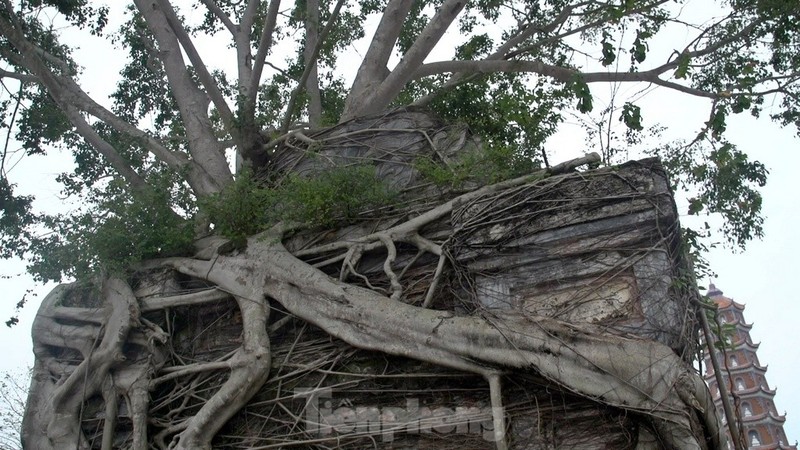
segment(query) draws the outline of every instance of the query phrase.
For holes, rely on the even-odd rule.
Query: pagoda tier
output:
[[[753,343],[750,334],[753,324],[746,323],[743,313],[745,306],[727,297],[712,284],[709,288],[708,296],[717,306],[717,321],[722,331],[721,341],[725,342],[724,349],[715,350],[714,357],[719,364],[724,386],[720,388],[707,351],[704,357],[705,372],[704,377],[714,398],[720,418],[726,422],[723,412],[721,394],[726,394],[736,409],[735,413],[748,449],[767,450],[797,450],[797,445],[789,445],[783,427],[787,417],[778,413],[774,401],[776,389],[770,389],[766,379],[767,366],[760,365],[757,355],[759,343]]]

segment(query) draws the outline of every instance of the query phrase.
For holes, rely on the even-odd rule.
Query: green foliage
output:
[[[648,31],[643,31],[641,30],[637,32],[637,36],[630,51],[631,57],[631,63],[633,67],[638,63],[644,62],[647,56],[648,50],[647,40],[653,35]]]
[[[29,154],[46,154],[45,146],[60,143],[67,134],[71,132],[72,127],[65,115],[56,105],[47,93],[42,89],[37,89],[27,94],[31,106],[22,110],[18,124],[17,138]]]
[[[32,212],[33,196],[20,196],[14,194],[14,186],[4,177],[0,177],[0,258],[23,257],[25,253],[25,247],[31,236],[29,229],[39,218]]]
[[[736,336],[736,325],[732,323],[722,323],[719,318],[719,313],[717,309],[717,305],[705,295],[702,300],[709,307],[704,310],[712,331],[713,335],[706,338],[714,340],[713,345],[718,351],[731,350],[736,349],[732,339]]]
[[[351,222],[361,214],[374,209],[386,206],[392,203],[394,195],[378,177],[374,165],[357,165],[331,169],[309,178],[303,178],[292,174],[276,191],[274,217],[287,221],[326,227]]]
[[[214,226],[216,232],[237,242],[244,241],[247,237],[264,230],[270,222],[272,208],[274,201],[274,193],[267,189],[263,188],[254,176],[252,170],[246,169],[239,173],[235,181],[227,186],[223,191],[213,196],[201,200],[200,206]]]
[[[544,80],[537,80],[523,74],[496,74],[478,79],[439,94],[429,106],[441,118],[452,123],[463,123],[469,126],[470,130],[483,139],[487,147],[497,152],[504,152],[516,159],[508,164],[515,165],[522,159],[527,160],[531,167],[544,162],[544,143],[557,129],[564,119],[560,112],[565,108],[571,93]],[[416,83],[407,88],[400,100],[405,101],[410,97],[425,95],[435,89],[435,84]]]
[[[193,200],[185,187],[177,182],[179,176],[155,165],[151,167],[150,188],[134,192],[121,180],[97,181],[96,185],[85,185],[65,176],[73,186],[66,188],[66,194],[81,193],[85,200],[83,209],[66,214],[48,215],[33,211],[32,197],[16,195],[5,177],[0,179],[0,258],[18,257],[29,261],[28,272],[38,281],[59,281],[66,277],[87,277],[99,272],[123,272],[132,264],[144,259],[184,254],[191,251],[193,238],[192,221],[186,218],[193,215]]]
[[[270,226],[281,221],[299,223],[312,227],[329,227],[351,222],[362,213],[391,204],[394,196],[377,176],[375,167],[370,165],[358,165],[329,169],[312,177],[306,178],[291,173],[278,187],[268,188],[253,175],[251,170],[244,170],[237,177],[236,181],[225,188],[222,192],[201,201],[201,207],[213,224],[215,231],[239,244],[243,243],[248,237],[266,229]]]
[[[28,270],[40,281],[59,281],[65,276],[79,278],[84,278],[98,272],[124,273],[132,264],[147,259],[187,254],[191,251],[194,237],[192,222],[176,214],[170,207],[170,189],[163,189],[134,193],[122,186],[110,188],[115,194],[106,201],[80,215],[47,217],[44,222],[55,232],[34,239],[31,246],[32,254]]]
[[[690,65],[691,59],[686,53],[681,53],[677,61],[677,67],[674,73],[675,79],[684,79],[688,76],[689,72]]]
[[[626,102],[623,106],[621,115],[619,120],[623,122],[629,129],[637,131],[642,131],[643,127],[641,123],[641,111],[640,107]]]
[[[734,337],[736,333],[736,329],[735,325],[731,324],[722,324],[721,327],[717,327],[716,333],[718,338],[713,344],[716,349],[720,350],[733,350],[735,346],[732,341],[733,335]]]
[[[321,93],[320,91],[322,111],[321,126],[332,126],[338,123],[344,109],[346,97],[346,91],[344,83],[341,79],[335,78],[330,72],[320,77]]]
[[[683,188],[696,193],[690,200],[688,213],[694,215],[704,212],[721,215],[724,220],[722,231],[728,243],[742,247],[751,239],[763,237],[763,219],[760,214],[762,206],[762,198],[757,188],[765,186],[768,172],[765,166],[757,161],[750,161],[746,155],[730,143],[725,142],[716,146],[705,157],[700,145],[682,146],[666,146],[660,153],[665,166],[672,176],[673,181]],[[686,174],[681,177],[674,174]]]
[[[157,129],[174,131],[177,119],[175,114],[176,104],[169,91],[169,87],[163,67],[152,51],[152,36],[141,16],[132,12],[129,19],[116,38],[118,44],[127,51],[127,62],[121,71],[116,90],[112,95],[114,102],[114,112],[125,119],[134,123],[149,116]]]
[[[568,87],[573,93],[577,101],[576,108],[582,113],[587,113],[593,111],[593,97],[588,85],[580,75],[575,75],[568,85]]]
[[[712,138],[716,140],[720,139],[722,135],[725,131],[727,127],[726,121],[727,113],[726,107],[723,105],[717,105],[710,119],[706,124],[711,133]]]
[[[614,44],[610,40],[612,35],[607,31],[603,31],[602,48],[602,56],[601,62],[603,66],[610,66],[616,59],[616,52]]]
[[[474,183],[481,185],[493,183],[530,173],[535,167],[533,162],[516,152],[513,148],[506,146],[498,146],[496,147],[485,147],[460,156],[455,164],[447,165],[429,158],[421,158],[415,161],[415,168],[427,179],[442,188],[459,189],[464,187],[468,183]]]
[[[52,6],[73,24],[77,26],[88,26],[93,34],[100,34],[106,25],[109,11],[107,6],[95,7],[87,5],[87,0],[28,0],[26,6],[32,10],[45,6]]]

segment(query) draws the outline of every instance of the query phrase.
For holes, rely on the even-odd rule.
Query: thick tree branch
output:
[[[239,95],[245,99],[242,103],[254,102],[258,91],[251,90],[253,75],[253,59],[251,49],[251,39],[252,29],[258,9],[258,2],[252,0],[249,1],[241,18],[240,22],[233,33],[235,44],[237,61],[238,81]],[[248,116],[243,118],[243,123],[239,123],[243,128],[250,125],[252,129],[250,116],[251,112],[248,108]],[[244,134],[255,134],[253,130],[246,130]]]
[[[55,74],[42,62],[35,57],[39,53],[36,46],[27,40],[22,33],[12,27],[0,17],[0,30],[13,44],[20,54],[12,53],[0,48],[0,54],[19,65],[27,68],[41,85],[53,96],[57,94],[63,96],[66,102],[91,115],[101,120],[120,132],[136,138],[142,143],[158,158],[175,170],[182,171],[190,161],[179,153],[172,152],[147,133],[132,125],[92,99],[70,76]]]
[[[19,52],[19,56],[14,55],[14,60],[32,73],[47,90],[50,95],[64,108],[71,107],[76,114],[80,110],[85,111],[110,125],[117,130],[140,140],[155,156],[178,172],[184,172],[188,165],[187,180],[198,195],[218,191],[221,187],[220,182],[231,178],[224,157],[216,150],[216,146],[209,143],[210,147],[206,152],[199,154],[191,161],[180,153],[171,151],[151,136],[113,113],[95,101],[68,75],[54,73],[38,57],[37,47],[26,39],[23,34],[4,18],[0,17],[0,33],[7,37]],[[93,145],[99,143],[97,133],[86,128],[86,121],[79,115],[72,114],[71,120],[76,127],[81,127],[81,135],[86,135]],[[115,149],[106,142],[98,151],[111,160],[122,162],[121,158],[113,156],[110,151]],[[125,178],[138,185],[129,166]],[[209,174],[208,166],[218,169]],[[114,166],[118,171],[122,166]],[[193,123],[190,119],[187,127]],[[197,92],[202,98],[203,93]]]
[[[407,16],[414,3],[413,0],[390,0],[384,11],[366,54],[363,59],[348,95],[342,118],[343,121],[354,117],[362,107],[368,95],[375,90],[385,79],[388,71],[387,66],[391,54]]]
[[[182,173],[188,165],[188,181],[197,192],[204,192],[214,188],[203,169],[180,153],[170,151],[157,140],[148,134],[124,120],[95,101],[69,76],[54,74],[37,56],[36,47],[31,43],[7,21],[0,17],[0,32],[10,40],[21,54],[15,55],[2,50],[3,55],[11,59],[31,72],[56,102],[77,111],[82,110],[101,120],[117,130],[137,139],[159,159],[175,170]],[[84,128],[85,119],[79,114],[71,118],[78,121],[72,124],[81,127],[83,135],[88,133],[89,139],[95,143],[99,143],[97,133]],[[107,142],[97,151],[121,163],[121,157],[113,157],[110,152],[115,149]],[[132,173],[127,173],[126,179],[135,180]],[[133,172],[129,167],[125,172]]]
[[[187,134],[191,139],[187,142],[194,161],[207,174],[204,185],[195,187],[197,195],[202,196],[217,192],[233,179],[225,157],[219,150],[219,143],[208,115],[207,100],[206,96],[195,84],[185,66],[179,41],[170,26],[165,12],[159,5],[159,0],[134,0],[135,5],[144,18],[159,47],[160,59],[163,65]]]
[[[251,29],[256,20],[259,7],[261,2],[258,0],[248,0],[247,5],[240,19],[239,23],[239,27],[248,34],[248,37],[252,31]]]
[[[538,25],[530,24],[498,47],[495,51],[484,59],[489,60],[497,60],[508,59],[507,56],[511,49],[521,44],[535,34],[540,33],[545,34],[551,32],[566,21],[570,16],[573,10],[577,5],[565,7],[557,17],[546,25]],[[458,85],[471,79],[478,74],[472,73],[465,73],[459,72],[452,74],[450,78],[434,92],[417,99],[413,104],[417,106],[425,106],[437,96],[444,92],[453,88]]]
[[[320,33],[319,37],[316,42],[312,53],[309,58],[309,63],[307,63],[299,81],[296,87],[292,92],[288,101],[283,121],[281,127],[281,134],[287,133],[290,126],[298,96],[305,86],[312,72],[316,70],[316,64],[322,44],[332,29],[338,18],[341,8],[344,4],[345,0],[338,0],[326,25]]]
[[[466,4],[466,0],[446,0],[439,8],[398,64],[373,92],[367,92],[368,97],[359,109],[357,114],[375,114],[385,109],[400,92],[406,84],[414,78],[414,74],[439,41]]]
[[[239,98],[237,102],[239,137],[240,144],[238,149],[237,164],[239,160],[246,160],[261,168],[267,164],[268,157],[264,154],[261,144],[265,139],[255,119],[260,83],[267,55],[271,48],[280,4],[280,0],[272,0],[262,29],[255,58],[252,57],[250,41],[258,5],[256,1],[250,0],[247,5],[245,12],[234,36],[237,60]]]
[[[25,39],[20,32],[4,19],[0,18],[0,30],[15,46],[23,55],[18,61],[34,74],[34,78],[46,88],[54,100],[61,108],[69,120],[81,136],[101,154],[102,154],[112,167],[136,190],[148,190],[148,184],[131,166],[112,145],[105,140],[94,130],[80,113],[68,94],[78,86],[69,78],[65,79],[54,74],[36,56],[37,52],[29,53],[36,48]],[[67,86],[63,86],[61,81],[67,81]]]
[[[80,135],[106,159],[109,163],[135,190],[144,191],[149,189],[148,183],[137,173],[132,168],[129,162],[125,160],[113,146],[106,141],[88,124],[75,107],[69,104],[59,102],[63,110]]]
[[[14,42],[20,40],[27,41],[24,36],[24,32],[25,26],[14,11],[14,7],[9,0],[3,0],[2,5],[5,11],[0,32]],[[27,50],[33,54],[58,67],[67,75],[71,76],[75,75],[74,70],[67,62],[62,59],[57,57],[40,47],[32,44]],[[19,55],[13,55],[3,49],[3,56],[20,64]]]
[[[237,27],[230,18],[219,6],[214,0],[201,0],[202,2],[207,8],[228,30],[234,36],[237,32]]]
[[[144,131],[129,123],[95,101],[71,79],[67,78],[56,79],[55,88],[48,86],[48,92],[61,92],[70,104],[104,122],[118,131],[137,139],[141,143],[160,160],[177,171],[183,171],[188,167],[189,171],[187,177],[190,184],[194,187],[204,186],[202,170],[197,164],[190,160],[182,153],[169,150],[160,141]]]
[[[30,82],[37,83],[40,81],[37,77],[33,75],[14,72],[4,70],[0,68],[0,79],[5,78],[10,78],[18,80],[24,82]]]
[[[658,76],[661,72],[655,70],[640,72],[596,72],[582,73],[575,69],[547,64],[541,61],[518,61],[496,60],[465,61],[445,61],[425,64],[414,75],[414,79],[445,73],[484,73],[507,72],[520,72],[535,73],[549,77],[561,82],[569,82],[578,77],[586,83],[609,82],[647,82],[666,87],[696,96],[714,99],[718,98],[718,93],[711,93],[662,79]],[[664,66],[657,69],[661,70]]]
[[[191,38],[186,31],[169,0],[158,0],[161,7],[172,30],[183,49],[186,53],[196,72],[200,81],[205,88],[212,102],[217,109],[224,124],[227,129],[233,136],[237,135],[235,124],[234,116],[217,84],[197,51]]]
[[[305,24],[306,32],[304,54],[305,65],[310,68],[309,76],[305,84],[305,88],[308,99],[308,107],[309,123],[312,128],[316,128],[320,126],[322,111],[321,98],[317,66],[318,55],[314,52],[321,40],[319,36],[320,15],[319,4],[319,0],[306,0],[306,11]]]
[[[248,90],[245,94],[249,95],[252,99],[250,105],[255,109],[256,96],[267,54],[270,50],[272,45],[272,38],[274,33],[280,6],[280,0],[271,0],[268,12],[261,34],[256,55],[253,62],[252,76]]]

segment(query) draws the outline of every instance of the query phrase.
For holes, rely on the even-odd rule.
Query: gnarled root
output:
[[[57,321],[62,307],[58,306],[67,290],[66,286],[60,286],[53,290],[44,301],[33,327],[37,363],[34,370],[29,403],[33,406],[26,409],[23,428],[23,439],[26,447],[41,449],[86,448],[87,444],[80,428],[82,406],[85,400],[101,392],[106,387],[106,394],[116,396],[113,392],[113,383],[109,378],[109,370],[124,360],[123,347],[131,330],[139,325],[139,312],[136,298],[127,283],[117,278],[109,278],[103,282],[102,297],[105,301],[105,311],[103,319],[102,336],[95,337],[97,342],[86,339],[76,339],[67,343],[69,348],[83,355],[83,361],[72,371],[70,366],[58,361],[44,343],[36,337],[37,333],[46,334],[61,325]],[[72,318],[71,311],[65,310],[65,317]],[[88,313],[89,321],[97,320]]]
[[[242,322],[242,344],[227,364],[231,369],[230,376],[221,387],[188,422],[185,429],[170,443],[170,448],[181,449],[210,449],[212,439],[229,418],[241,409],[261,387],[267,379],[271,365],[271,358],[267,325],[269,317],[269,307],[259,279],[267,261],[257,259],[253,261],[242,258],[229,258],[221,256],[213,261],[183,260],[172,260],[176,269],[187,274],[200,278],[205,278],[214,283],[221,289],[233,295],[241,312]]]
[[[681,382],[687,377],[694,377],[671,349],[657,342],[611,336],[589,326],[572,326],[552,319],[515,313],[491,318],[459,317],[447,312],[420,308],[387,298],[367,289],[342,283],[331,278],[291,255],[274,236],[251,238],[246,254],[229,257],[220,256],[216,264],[180,258],[164,262],[189,275],[204,277],[225,289],[240,292],[267,292],[292,314],[359,348],[380,351],[484,375],[489,367],[533,370],[569,390],[602,403],[649,416],[659,437],[668,448],[703,448],[702,438],[696,434],[698,406],[707,402],[683,400],[701,398],[704,392],[693,384]],[[496,396],[499,395],[499,379],[488,377]],[[494,420],[502,425],[500,413]]]
[[[189,421],[185,430],[177,436],[170,448],[193,450],[211,449],[211,440],[225,423],[248,402],[266,381],[270,370],[271,360],[266,325],[269,310],[263,297],[259,299],[244,298],[237,295],[236,299],[243,316],[243,343],[229,362],[231,369],[231,374],[221,387]]]

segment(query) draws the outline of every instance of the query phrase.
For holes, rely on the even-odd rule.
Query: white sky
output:
[[[766,374],[770,387],[778,389],[775,402],[780,413],[788,412],[785,430],[790,443],[800,439],[800,384],[795,381],[796,374],[800,372],[800,335],[794,327],[800,318],[800,298],[794,290],[794,282],[800,278],[797,261],[800,254],[800,239],[796,238],[794,231],[800,220],[797,195],[800,190],[800,154],[793,130],[781,128],[765,119],[758,121],[744,115],[731,117],[728,127],[728,138],[755,159],[764,163],[770,171],[768,183],[762,191],[764,197],[765,237],[762,241],[751,242],[744,253],[734,254],[722,248],[712,251],[708,257],[718,278],[712,281],[729,297],[746,305],[745,319],[754,324],[751,334],[754,342],[762,342],[759,351],[760,364],[770,366]],[[53,286],[36,286],[30,279],[23,275],[8,280],[0,279],[3,298],[0,304],[0,316],[3,320],[13,314],[14,305],[28,289],[33,288],[40,298],[34,298],[22,312],[20,324],[10,329],[0,328],[0,345],[5,355],[0,361],[0,372],[32,364],[30,329],[39,301]],[[704,102],[666,91],[657,91],[646,97],[641,105],[646,126],[658,123],[669,126],[668,137],[690,137],[700,128],[708,113],[708,106]],[[21,192],[37,193],[37,208],[49,210],[62,208],[62,202],[57,196],[59,188],[54,182],[55,176],[64,170],[69,160],[36,157],[23,160],[11,174],[12,180],[18,183]],[[111,92],[121,63],[120,52],[104,46],[98,47],[85,42],[75,58],[86,68],[84,86],[94,94]],[[581,155],[585,147],[583,135],[577,127],[566,127],[548,146],[559,150],[550,162],[555,163]],[[24,273],[24,263],[0,260],[0,276]],[[596,110],[602,109],[602,98],[607,98],[607,87],[592,84],[592,92],[597,95]],[[685,213],[687,201],[679,196],[677,200],[680,212]],[[623,90],[633,94],[638,87],[624,86]],[[218,66],[231,63],[213,59],[213,64]],[[683,39],[678,30],[675,41]],[[684,222],[694,218],[683,217]]]

